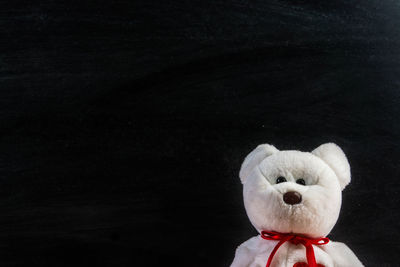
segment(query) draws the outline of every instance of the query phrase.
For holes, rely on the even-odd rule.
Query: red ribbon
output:
[[[324,245],[329,242],[329,238],[318,238],[314,239],[296,235],[292,234],[286,234],[266,231],[262,231],[260,236],[264,239],[269,240],[274,240],[279,241],[271,253],[269,257],[267,262],[266,267],[269,267],[275,254],[279,248],[282,244],[288,241],[296,245],[301,244],[306,247],[306,254],[307,260],[309,267],[317,267],[313,246],[311,245]]]

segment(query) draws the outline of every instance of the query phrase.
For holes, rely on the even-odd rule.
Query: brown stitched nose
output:
[[[293,205],[300,203],[302,199],[302,197],[300,193],[293,191],[289,191],[291,192],[286,192],[283,196],[283,198],[284,202],[288,204]]]

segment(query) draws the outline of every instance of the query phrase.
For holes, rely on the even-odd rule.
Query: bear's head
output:
[[[247,156],[242,165],[239,175],[244,187],[243,191],[245,207],[249,218],[256,229],[260,232],[264,230],[285,233],[292,233],[305,235],[316,238],[328,235],[338,219],[341,205],[341,192],[350,181],[350,166],[344,153],[338,146],[332,143],[328,143],[320,146],[310,153],[291,150],[285,151],[280,151],[273,146],[266,144],[260,145]]]

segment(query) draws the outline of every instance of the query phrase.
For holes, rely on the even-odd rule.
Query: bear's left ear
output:
[[[242,164],[239,174],[242,184],[244,184],[247,178],[251,173],[254,168],[264,159],[273,154],[278,152],[279,150],[272,145],[267,144],[263,144],[258,146],[248,155],[247,156]]]
[[[350,166],[348,161],[344,153],[340,147],[333,143],[327,143],[323,144],[311,152],[313,154],[320,158],[331,167],[338,178],[342,191],[350,181],[351,179]]]

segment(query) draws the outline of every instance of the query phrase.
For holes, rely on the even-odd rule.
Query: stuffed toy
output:
[[[273,146],[266,144],[260,145],[245,158],[239,174],[243,187],[243,193],[245,208],[250,221],[260,234],[246,241],[238,247],[231,267],[267,267],[271,266],[316,267],[350,267],[363,266],[353,252],[343,243],[330,241],[327,237],[337,220],[339,215],[341,204],[341,192],[350,181],[350,167],[347,159],[341,148],[331,142],[320,146],[310,153],[291,150],[285,151],[280,151]]]

